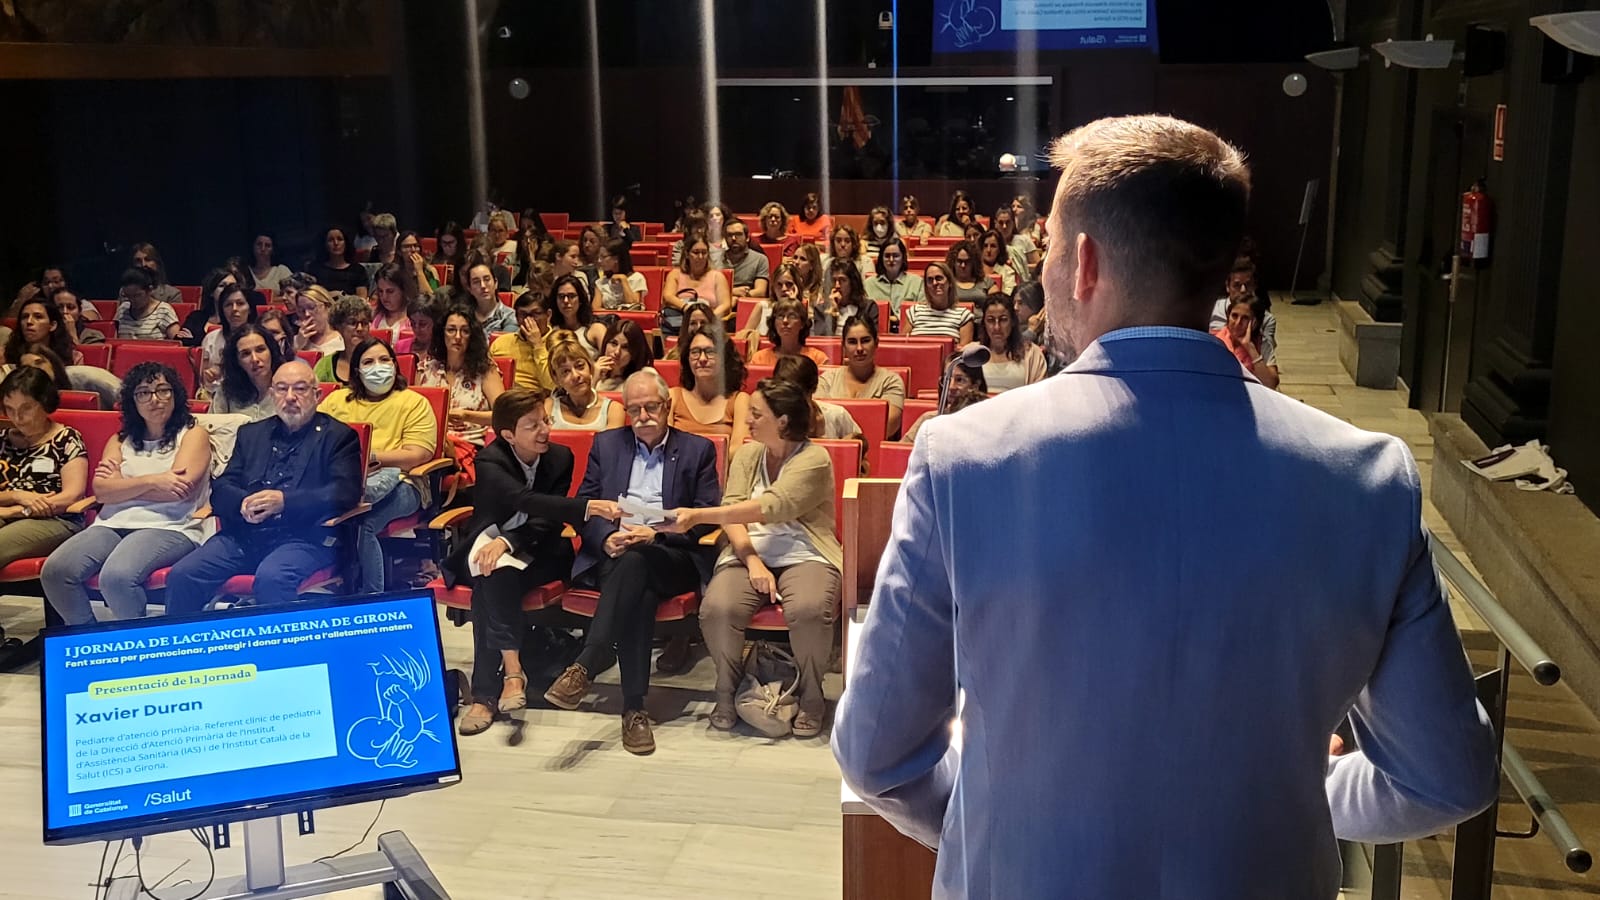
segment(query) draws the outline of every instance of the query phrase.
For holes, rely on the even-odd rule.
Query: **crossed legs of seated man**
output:
[[[225,533],[218,533],[174,565],[167,579],[167,611],[169,615],[202,611],[229,578],[241,574],[255,574],[254,597],[257,605],[270,605],[291,602],[297,599],[300,585],[316,571],[334,565],[337,560],[337,549],[290,536],[275,540],[256,533],[245,539]]]
[[[546,692],[545,700],[562,709],[576,709],[591,685],[590,673],[596,670],[611,644],[615,642],[623,696],[623,746],[632,753],[648,753],[654,750],[654,741],[644,703],[649,681],[656,606],[663,598],[698,589],[700,576],[691,551],[654,542],[638,542],[623,547],[614,557],[610,555],[578,577],[576,586],[598,590],[600,597],[581,655]]]

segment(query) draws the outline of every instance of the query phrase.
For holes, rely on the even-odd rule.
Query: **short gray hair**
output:
[[[669,385],[655,368],[647,366],[635,372],[626,379],[623,385],[624,394],[634,383],[647,384],[653,384],[659,396],[662,401],[670,401],[671,395]]]
[[[380,228],[392,231],[397,230],[397,221],[395,216],[390,213],[379,213],[373,216],[372,223],[373,228]]]

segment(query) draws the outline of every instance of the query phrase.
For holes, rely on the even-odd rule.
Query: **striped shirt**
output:
[[[926,302],[919,302],[910,308],[910,336],[944,336],[959,341],[961,327],[973,322],[973,315],[970,309],[959,304],[943,310],[936,309]]]
[[[156,301],[142,318],[135,318],[127,302],[120,303],[116,311],[115,319],[118,339],[161,340],[167,339],[166,328],[178,323],[178,318],[172,306],[166,302]]]

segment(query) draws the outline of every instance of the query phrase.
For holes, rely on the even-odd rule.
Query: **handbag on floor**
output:
[[[748,658],[744,675],[735,697],[735,707],[739,718],[768,738],[779,738],[789,734],[798,708],[796,696],[799,684],[798,670],[792,653],[778,645],[758,640]]]

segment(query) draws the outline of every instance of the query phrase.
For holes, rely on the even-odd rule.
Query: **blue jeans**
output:
[[[174,565],[168,577],[167,614],[172,615],[199,612],[211,601],[222,584],[238,573],[254,573],[254,596],[258,606],[287,603],[298,599],[300,584],[317,570],[333,565],[338,559],[338,550],[308,541],[249,534],[242,541],[239,536],[219,533]]]
[[[176,531],[157,528],[124,529],[95,525],[68,539],[46,561],[40,577],[47,600],[68,625],[90,624],[96,620],[85,583],[98,571],[99,589],[115,619],[131,619],[146,616],[147,600],[144,584],[153,571],[174,564],[198,546],[190,537]]]
[[[358,593],[376,593],[385,589],[386,561],[377,535],[391,522],[416,513],[420,508],[420,494],[411,484],[401,482],[387,495],[375,503],[371,511],[360,517],[356,538],[356,550],[359,556],[359,576]]]

